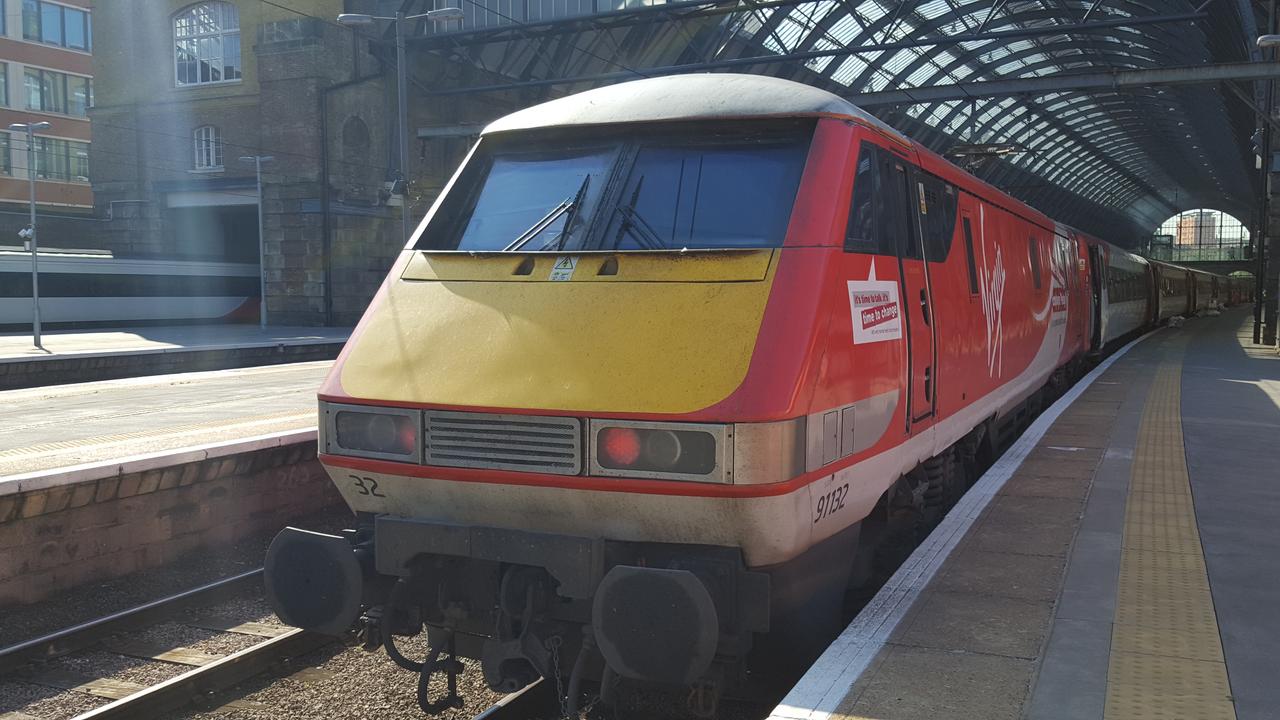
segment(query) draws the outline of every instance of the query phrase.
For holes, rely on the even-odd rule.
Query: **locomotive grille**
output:
[[[570,475],[578,474],[582,466],[582,434],[580,421],[575,418],[427,411],[425,415],[425,464],[439,466],[511,470]]]

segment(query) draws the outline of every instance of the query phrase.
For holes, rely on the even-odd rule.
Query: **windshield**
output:
[[[531,153],[518,145],[478,154],[479,171],[464,172],[442,208],[441,216],[459,218],[449,228],[447,220],[431,225],[415,245],[419,249],[474,251],[610,251],[765,248],[782,246],[808,149],[808,133],[789,130],[731,136],[723,138],[655,136]]]
[[[459,243],[460,249],[483,251],[502,250],[513,244],[552,212],[571,204],[535,236],[530,236],[523,249],[535,250],[552,241],[563,247],[572,241],[572,235],[581,233],[582,224],[573,219],[587,216],[597,202],[605,184],[603,180],[614,162],[616,149],[555,153],[528,153],[503,155],[495,158]],[[567,227],[572,220],[575,227]]]

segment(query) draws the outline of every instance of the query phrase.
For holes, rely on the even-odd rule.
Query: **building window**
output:
[[[40,0],[23,0],[22,18],[24,39],[78,50],[91,51],[91,15],[87,11]]]
[[[241,59],[238,11],[235,6],[225,2],[207,2],[195,5],[176,15],[174,24],[176,85],[185,86],[231,81],[241,79]]]
[[[0,61],[0,105],[6,107],[10,107],[7,78],[8,80],[8,64]],[[3,12],[2,0],[0,0],[0,12]]]
[[[194,132],[194,167],[198,170],[223,170],[223,141],[217,126],[208,125],[197,128]]]
[[[7,132],[0,132],[0,173],[7,175],[12,175],[12,166],[10,142],[10,134]]]
[[[88,183],[88,161],[89,143],[73,141],[54,138],[36,137],[36,175],[38,179],[68,182]]]
[[[27,67],[24,76],[24,85],[26,93],[26,108],[30,110],[64,114],[80,117],[86,117],[88,108],[92,106],[92,79],[84,77],[69,75],[53,71]]]

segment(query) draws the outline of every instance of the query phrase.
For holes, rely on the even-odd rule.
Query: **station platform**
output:
[[[1043,415],[981,479],[771,713],[772,720],[851,718],[1086,720],[1121,718],[1136,720],[1280,719],[1280,523],[1280,448],[1280,358],[1274,350],[1251,345],[1249,310],[1235,307],[1218,317],[1191,318],[1182,328],[1157,331],[1110,358]]]
[[[190,559],[192,554],[277,530],[292,519],[337,506],[338,496],[316,459],[316,391],[333,361],[324,361],[154,376],[0,391],[0,554],[0,608],[37,603],[64,590]]]
[[[35,347],[29,331],[0,334],[0,390],[128,377],[334,359],[350,334],[350,328],[292,327],[259,327],[255,325],[187,325],[81,330],[61,330],[42,333],[42,349]]]
[[[204,445],[280,433],[314,431],[316,423],[316,391],[332,361],[313,362],[80,383],[0,392],[4,413],[0,425],[0,487],[10,478],[65,474],[73,468]]]

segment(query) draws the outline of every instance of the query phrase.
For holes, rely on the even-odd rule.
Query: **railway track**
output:
[[[272,669],[280,664],[336,642],[333,638],[310,632],[252,622],[189,620],[185,616],[233,599],[261,586],[262,569],[256,569],[0,649],[0,677],[26,669],[23,681],[65,691],[85,693],[112,701],[76,716],[73,720],[144,719],[165,717]],[[151,685],[41,669],[44,663],[76,653],[101,649],[126,657],[189,665],[192,669]],[[261,641],[218,658],[184,648],[151,648],[129,644],[128,636],[171,621],[196,628],[256,637]],[[508,695],[475,716],[475,720],[528,720],[553,716],[557,703],[549,686],[537,682],[522,691]]]
[[[261,585],[262,569],[257,569],[0,649],[0,675],[78,652],[102,647],[112,654],[193,666],[190,670],[150,686],[63,672],[41,672],[38,668],[23,680],[36,684],[113,699],[109,703],[77,716],[76,720],[119,718],[141,719],[161,716],[262,673],[283,660],[302,655],[333,642],[332,638],[295,629],[277,628],[250,622],[192,623],[191,627],[262,638],[247,648],[218,657],[179,648],[150,648],[117,641],[121,636],[169,622],[188,610],[212,607]]]

